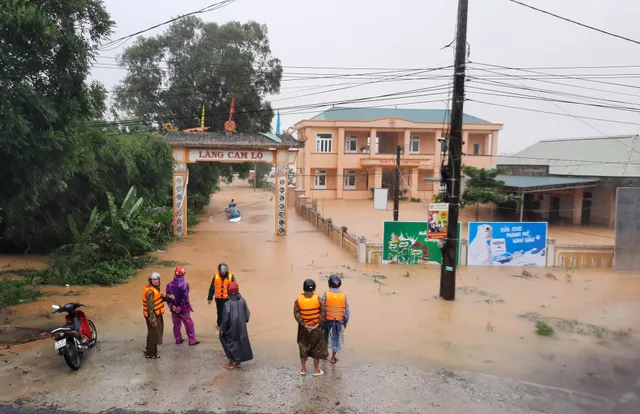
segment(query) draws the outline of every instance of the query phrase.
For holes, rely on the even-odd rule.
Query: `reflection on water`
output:
[[[546,269],[533,270],[534,277],[522,278],[518,268],[460,268],[456,302],[438,300],[439,268],[420,265],[359,265],[290,209],[289,236],[274,237],[274,208],[271,194],[252,190],[239,184],[216,194],[207,214],[186,240],[173,244],[166,253],[157,253],[161,260],[172,260],[187,264],[187,280],[190,284],[196,329],[205,346],[219,347],[214,331],[215,308],[206,303],[209,284],[219,262],[228,263],[251,310],[250,336],[260,358],[297,358],[295,342],[296,327],[292,314],[293,303],[305,278],[315,278],[320,292],[327,287],[326,276],[333,271],[341,274],[352,312],[342,360],[424,361],[554,384],[570,379],[592,359],[634,358],[632,342],[640,328],[640,278],[601,270],[580,271],[567,278],[564,271],[552,269],[557,280],[545,276]],[[44,287],[47,296],[36,302],[19,306],[4,324],[29,327],[45,326],[61,322],[50,320],[50,304],[78,300],[87,305],[87,312],[96,323],[102,339],[115,346],[130,348],[129,338],[143,337],[145,329],[139,302],[140,292],[150,271],[161,272],[163,286],[172,278],[172,268],[149,268],[126,284],[108,288],[90,287]],[[605,329],[598,335],[560,331],[551,339],[536,335],[533,321],[517,316],[529,312],[596,325]],[[221,213],[232,197],[243,211],[243,221],[230,224]],[[619,333],[632,329],[631,337]],[[167,328],[165,342],[170,334]]]

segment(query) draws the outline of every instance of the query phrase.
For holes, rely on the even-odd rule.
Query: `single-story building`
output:
[[[616,191],[618,187],[640,186],[640,140],[638,135],[625,135],[608,137],[547,140],[539,142],[513,155],[498,157],[496,166],[504,170],[504,174],[496,177],[504,182],[507,190],[521,195],[523,201],[518,206],[521,219],[542,219],[551,223],[564,221],[586,225],[593,224],[614,227],[616,211]]]

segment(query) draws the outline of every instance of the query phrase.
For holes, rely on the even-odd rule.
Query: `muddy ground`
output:
[[[93,413],[112,409],[156,412],[197,410],[205,412],[324,412],[583,413],[638,413],[640,366],[639,343],[640,277],[609,272],[580,271],[569,274],[559,270],[533,272],[533,277],[522,277],[521,269],[464,268],[460,273],[456,302],[437,300],[439,269],[425,266],[358,266],[350,257],[291,211],[287,238],[274,237],[274,211],[272,194],[249,189],[241,182],[218,193],[192,235],[157,255],[160,261],[185,263],[191,289],[197,335],[202,344],[196,347],[174,344],[168,319],[159,361],[145,360],[142,356],[146,331],[139,304],[141,289],[150,271],[159,271],[167,284],[173,268],[160,266],[147,269],[128,283],[110,288],[90,287],[44,287],[45,296],[35,302],[15,307],[4,317],[5,333],[22,329],[44,330],[60,324],[59,316],[50,317],[50,304],[81,301],[99,330],[99,345],[89,353],[80,371],[72,373],[54,351],[51,339],[0,350],[0,398],[1,410],[31,410],[44,405]],[[325,365],[326,376],[316,378],[299,376],[292,307],[303,280],[311,276],[323,290],[330,272],[341,273],[353,314],[338,366]],[[253,313],[248,327],[256,359],[237,371],[223,370],[224,357],[214,329],[215,308],[206,304],[207,290],[217,263],[228,262]],[[237,201],[244,217],[240,223],[228,223],[222,213],[230,197]],[[536,335],[534,323],[542,319],[555,328],[556,334],[549,338]],[[16,257],[13,266],[21,266]]]

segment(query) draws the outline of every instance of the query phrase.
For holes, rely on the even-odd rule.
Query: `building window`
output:
[[[431,171],[427,171],[425,174],[424,183],[432,182],[433,176],[433,172]]]
[[[317,134],[316,141],[316,152],[324,153],[328,153],[332,152],[332,134]]]
[[[410,144],[409,153],[411,153],[416,154],[420,152],[420,136],[417,136],[413,135],[415,136],[410,136]]]
[[[479,156],[480,154],[480,145],[479,143],[475,143],[473,146],[473,155],[475,156]]]
[[[344,179],[344,189],[349,190],[355,190],[356,188],[356,171],[354,170],[345,170]]]
[[[346,136],[345,145],[345,153],[357,153],[357,135],[348,135]]]
[[[316,170],[315,173],[315,180],[314,185],[315,183],[315,189],[326,189],[327,171],[325,170]]]

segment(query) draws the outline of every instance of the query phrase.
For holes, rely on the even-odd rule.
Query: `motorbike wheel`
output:
[[[76,343],[72,343],[67,345],[64,356],[64,358],[69,367],[74,370],[78,370],[81,366],[82,360],[82,352],[79,351],[75,344]]]
[[[98,335],[96,327],[94,323],[90,320],[88,320],[88,324],[89,323],[91,329],[92,335],[89,342],[89,347],[91,348],[95,346],[97,342]]]

